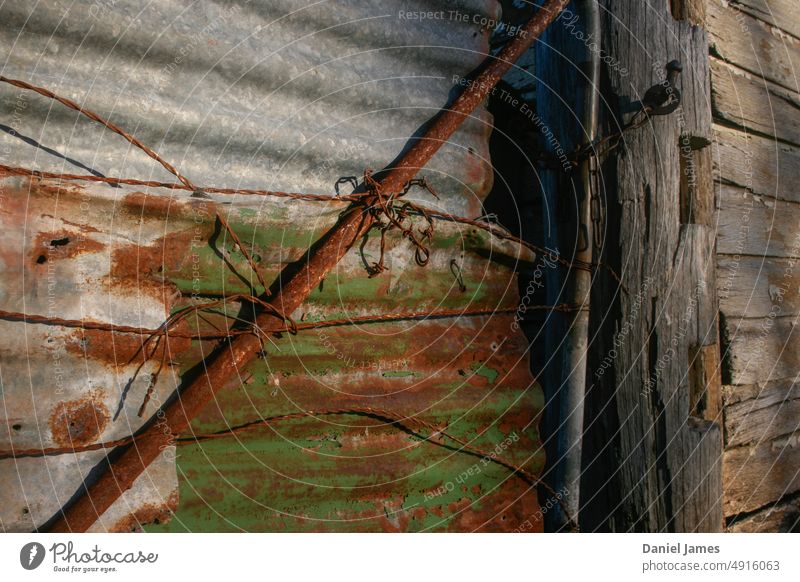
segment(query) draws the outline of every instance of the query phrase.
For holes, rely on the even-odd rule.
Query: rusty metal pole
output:
[[[73,503],[63,509],[60,516],[48,530],[52,532],[82,532],[87,530],[134,482],[163,450],[174,443],[176,435],[187,431],[192,419],[214,399],[214,395],[238,375],[262,348],[256,335],[241,335],[229,344],[228,349],[218,354],[208,363],[205,374],[183,388],[179,397],[158,413],[155,420],[115,459],[107,461],[107,468],[94,483],[86,486]],[[487,97],[492,89],[514,63],[568,4],[570,0],[550,0],[536,12],[520,32],[480,73],[467,87],[450,108],[439,113],[423,135],[379,182],[381,194],[399,193],[468,117]],[[375,218],[363,206],[355,205],[326,236],[326,240],[307,256],[306,262],[268,302],[283,313],[290,314],[300,306],[309,294],[336,265],[358,239],[372,227]],[[284,322],[268,314],[260,314],[255,323],[268,333],[282,327]],[[375,200],[367,200],[368,205]]]

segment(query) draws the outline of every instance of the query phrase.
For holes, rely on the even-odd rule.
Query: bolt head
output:
[[[671,60],[666,66],[667,71],[682,72],[682,65],[680,61],[676,60]]]

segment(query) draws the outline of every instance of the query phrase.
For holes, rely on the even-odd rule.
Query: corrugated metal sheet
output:
[[[168,0],[146,5],[132,0],[99,0],[95,2],[51,3],[4,3],[0,8],[2,41],[9,49],[1,74],[43,85],[102,114],[133,133],[201,185],[328,193],[340,176],[360,176],[365,167],[381,168],[397,156],[411,136],[441,107],[453,89],[452,76],[466,74],[482,61],[488,48],[487,33],[474,24],[451,20],[413,21],[398,17],[403,12],[445,8],[496,16],[496,2],[472,0],[448,3],[359,1],[310,2],[306,0],[196,2]],[[4,122],[18,133],[54,150],[49,152],[3,134],[4,158],[41,169],[82,173],[86,167],[103,174],[149,179],[172,179],[157,164],[110,132],[48,100],[26,95],[17,100],[19,91],[2,88],[3,101],[11,116]],[[468,123],[428,167],[453,210],[479,214],[478,198],[492,179],[486,161],[489,114],[483,113]]]
[[[149,144],[200,185],[330,192],[336,179],[387,165],[452,92],[452,76],[466,74],[480,62],[487,47],[485,31],[459,21],[411,22],[398,18],[398,10],[430,9],[429,3],[337,2],[306,4],[277,2],[159,3],[140,12],[136,2],[80,3],[69,7],[2,5],[3,38],[12,49],[2,74],[47,86],[110,118]],[[176,466],[169,451],[103,517],[95,529],[125,529],[178,513],[162,530],[333,530],[512,529],[537,512],[536,491],[501,467],[432,443],[375,419],[344,415],[288,421],[255,431],[178,445]],[[332,226],[345,204],[241,196],[198,199],[165,190],[7,178],[2,180],[2,310],[152,327],[193,298],[246,292],[250,271],[240,251],[214,228],[213,213],[221,209],[243,242],[251,246],[269,282]],[[502,456],[535,472],[543,463],[536,427],[542,398],[528,371],[526,341],[512,326],[512,315],[343,326],[288,335],[267,346],[269,356],[252,364],[238,388],[225,391],[192,427],[203,434],[295,411],[370,406],[428,420],[488,451],[506,442]],[[131,384],[140,340],[124,335],[3,321],[2,393],[6,423],[2,448],[46,447],[107,441],[129,434],[142,423],[135,413],[158,362],[150,362]],[[417,267],[409,243],[390,235],[386,274],[368,279],[363,264],[377,259],[378,235],[352,250],[294,317],[305,321],[444,308],[513,309],[518,301],[515,266],[531,256],[517,245],[468,226],[438,221],[429,266]],[[2,88],[4,110],[3,163],[47,170],[169,180],[160,167],[117,137],[40,97]],[[102,459],[102,451],[0,462],[0,522],[5,530],[30,530],[51,518]],[[457,214],[477,216],[492,179],[487,162],[488,115],[484,112],[466,124],[426,170],[443,199],[417,195],[426,204]],[[155,401],[162,403],[209,349],[209,343],[172,340],[168,369],[159,376]],[[496,15],[495,3],[459,3],[458,10]],[[453,260],[463,276],[463,288],[453,274]]]

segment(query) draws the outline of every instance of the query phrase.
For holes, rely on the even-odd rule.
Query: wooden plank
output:
[[[795,377],[800,371],[800,333],[796,328],[797,316],[786,317],[747,319],[726,319],[726,325],[723,331],[727,348],[724,354],[725,361],[723,381],[727,384],[750,384]]]
[[[756,443],[762,441],[767,441],[800,431],[800,386],[797,382],[786,381],[767,384],[756,397],[728,405],[725,411],[725,424],[726,444],[730,447]]]
[[[730,322],[743,318],[763,318],[772,315],[787,316],[800,313],[800,271],[797,267],[797,259],[766,258],[755,256],[743,256],[717,255],[717,278],[719,286],[720,309]]]
[[[714,125],[714,153],[713,158],[715,175],[718,180],[738,186],[758,195],[764,195],[788,201],[800,202],[800,149],[787,144],[720,125]]]
[[[800,21],[797,17],[797,5],[796,0],[730,0],[729,4],[731,8],[740,10],[740,11],[753,16],[771,25],[795,36],[800,38]]]
[[[755,384],[735,385],[723,385],[723,398],[725,406],[733,405],[748,400],[759,398],[769,398],[772,404],[784,400],[786,393],[792,390],[792,386],[795,382],[794,378]]]
[[[733,520],[728,526],[727,531],[734,533],[800,533],[800,497],[793,500],[783,503],[778,503],[754,514]]]
[[[800,432],[790,436],[752,446],[739,447],[726,451],[723,456],[723,482],[726,495],[724,503],[724,511],[726,516],[734,515],[753,511],[800,490]]]
[[[782,34],[769,25],[800,33],[793,0],[737,0],[709,0],[708,27],[712,42],[712,52],[735,67],[711,57],[712,105],[716,120],[713,165],[719,185],[717,238],[717,277],[721,312],[725,315],[723,331],[726,346],[725,429],[727,447],[738,447],[725,452],[723,480],[726,516],[755,511],[797,489],[798,442],[784,436],[797,430],[800,405],[793,380],[772,378],[793,378],[800,368],[793,314],[800,313],[800,276],[793,261],[800,251],[800,239],[795,235],[800,214],[800,151],[789,143],[800,143],[799,103],[794,73],[800,65],[800,41]],[[779,508],[764,510],[729,524],[729,531],[779,531],[794,528],[798,511],[787,503]]]
[[[737,126],[794,144],[800,144],[800,116],[798,112],[800,101],[797,94],[791,93],[765,80],[760,80],[717,59],[712,57],[711,62],[712,83],[711,87],[712,105],[715,118]]]
[[[708,26],[712,54],[748,71],[759,78],[765,78],[791,91],[798,91],[796,74],[800,69],[800,40],[780,34],[771,27],[751,16],[737,11],[721,0],[708,0]]]
[[[800,221],[800,204],[752,194],[745,189],[727,185],[720,185],[717,242],[718,253],[730,255],[747,255],[777,257],[781,258],[800,257],[800,232],[796,229]]]

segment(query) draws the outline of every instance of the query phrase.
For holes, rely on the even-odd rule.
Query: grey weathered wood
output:
[[[732,405],[756,398],[762,398],[767,401],[767,405],[776,403],[781,401],[787,397],[791,398],[795,398],[799,396],[793,387],[796,383],[796,379],[785,379],[776,381],[756,384],[734,385],[723,385],[723,399],[726,406]]]
[[[800,220],[800,204],[752,194],[744,189],[727,185],[719,185],[719,210],[718,237],[717,249],[719,253],[729,255],[749,255],[787,258],[788,257],[800,258],[800,230],[797,225]]]
[[[708,27],[712,52],[729,62],[750,72],[758,78],[765,78],[789,90],[798,91],[797,71],[800,71],[800,40],[782,35],[767,24],[745,13],[738,13],[720,0],[708,0]],[[791,20],[798,19],[796,15]]]
[[[739,186],[759,195],[765,195],[788,201],[800,202],[800,149],[784,143],[756,135],[749,135],[739,130],[715,124],[714,130],[715,136],[713,148],[714,152],[713,158],[715,176],[723,182]]]
[[[728,123],[741,127],[794,144],[800,144],[800,116],[797,111],[800,107],[800,97],[765,80],[759,79],[712,57],[711,62],[712,88],[712,101],[715,117]]]
[[[722,430],[718,423],[700,419],[690,418],[682,432],[681,445],[685,462],[676,466],[676,472],[672,484],[675,500],[682,505],[674,508],[675,514],[681,516],[681,520],[676,520],[676,525],[686,529],[676,529],[681,532],[699,532],[720,531],[723,527],[723,514],[722,459],[720,453],[722,449]]]
[[[725,430],[727,446],[734,447],[773,439],[800,431],[800,385],[795,381],[773,382],[764,387],[756,397],[727,405],[725,413]]]
[[[685,66],[679,84],[683,97],[681,112],[657,119],[626,137],[626,154],[616,159],[617,182],[609,188],[620,222],[609,227],[619,229],[618,262],[628,294],[621,297],[618,329],[629,329],[615,362],[616,386],[616,414],[620,420],[617,480],[621,491],[627,492],[617,514],[611,517],[611,527],[647,531],[671,531],[719,530],[722,524],[716,507],[722,494],[719,477],[721,438],[719,428],[689,420],[689,347],[717,344],[713,228],[700,224],[681,224],[680,135],[698,137],[697,144],[711,137],[707,44],[705,32],[684,20],[675,22],[666,3],[610,1],[604,3],[609,16],[604,22],[604,38],[609,52],[619,58],[629,74],[610,70],[611,91],[623,102],[636,100],[663,75],[663,64],[678,57]]]
[[[800,19],[797,18],[797,5],[796,0],[730,0],[730,7],[755,17],[773,26],[800,38]]]
[[[719,255],[717,275],[721,311],[726,316],[729,326],[735,325],[739,318],[758,318],[769,317],[771,313],[781,316],[788,316],[800,313],[800,272],[800,262],[796,259],[780,259],[768,257]]]
[[[756,445],[739,447],[726,451],[723,456],[723,484],[725,491],[724,511],[727,516],[753,511],[800,490],[800,432],[788,437],[783,437]]]
[[[714,172],[719,188],[717,238],[718,261],[717,280],[726,346],[724,399],[726,451],[724,464],[725,514],[729,516],[760,509],[798,490],[797,471],[800,466],[796,438],[787,440],[786,435],[798,430],[800,407],[795,379],[800,371],[800,343],[794,328],[800,308],[800,270],[797,259],[800,254],[800,149],[791,144],[800,143],[800,98],[795,74],[800,64],[800,21],[795,0],[709,0],[708,23],[713,53],[724,59],[711,58],[712,96],[715,119]],[[783,531],[797,526],[797,508],[790,503],[740,518],[729,531]]]
[[[790,532],[797,533],[800,528],[800,499],[796,498],[794,500],[776,504],[754,514],[736,520],[728,526],[728,531],[734,533]]]
[[[724,333],[728,335],[729,348],[726,357],[727,365],[725,370],[728,377],[727,384],[751,384],[795,377],[800,369],[800,332],[796,327],[797,316],[749,319],[728,319]]]

